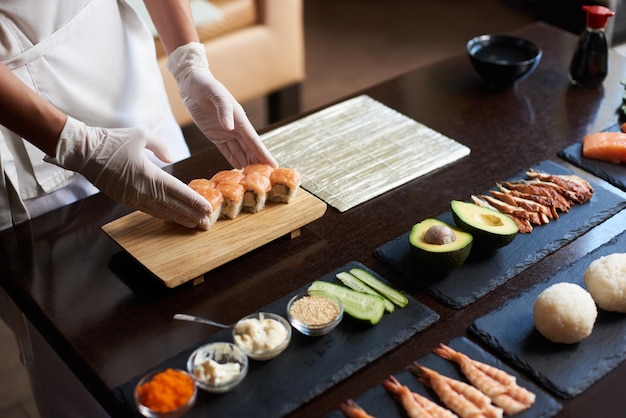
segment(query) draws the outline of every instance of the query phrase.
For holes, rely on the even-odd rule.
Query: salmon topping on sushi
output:
[[[270,177],[270,179],[273,185],[278,184],[283,184],[288,187],[293,188],[298,187],[301,181],[301,174],[296,170],[292,168],[278,168],[273,171]]]
[[[201,192],[199,191],[209,187],[213,188],[215,184],[213,181],[203,178],[197,178],[199,179],[194,179],[189,182],[188,186],[193,189],[199,193]]]
[[[254,172],[259,173],[269,178],[271,174],[275,169],[275,168],[267,164],[253,164],[246,166],[243,170],[243,174],[248,175],[246,174],[250,174]]]
[[[217,183],[226,182],[235,183],[239,183],[243,179],[244,175],[242,171],[236,170],[222,170],[213,175],[212,180]]]
[[[214,211],[218,209],[222,204],[224,200],[223,194],[217,189],[213,188],[204,188],[200,193],[211,205]]]
[[[244,188],[241,184],[225,181],[219,183],[214,187],[218,190],[223,194],[224,198],[229,199],[236,201],[240,201],[243,197],[244,192]]]
[[[189,187],[204,197],[211,205],[214,210],[222,204],[223,200],[223,196],[221,192],[214,187],[214,183],[212,181],[205,179],[194,179],[189,183]]]
[[[242,180],[240,184],[247,190],[255,191],[257,193],[266,193],[270,191],[272,186],[270,178],[258,172],[253,172],[246,175]]]

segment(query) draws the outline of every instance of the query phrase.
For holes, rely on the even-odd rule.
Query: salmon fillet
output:
[[[606,161],[617,164],[626,163],[626,133],[620,132],[600,132],[586,135],[583,139],[583,147],[582,152],[584,157],[594,159]]]

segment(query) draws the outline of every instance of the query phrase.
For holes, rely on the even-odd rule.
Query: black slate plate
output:
[[[460,309],[474,302],[546,256],[562,247],[626,207],[626,200],[597,183],[592,182],[595,192],[591,200],[584,204],[571,207],[569,211],[546,225],[538,226],[529,234],[518,234],[512,243],[485,257],[470,257],[460,268],[443,277],[438,277],[424,269],[410,254],[410,245],[408,241],[408,232],[374,250],[374,256],[407,278],[409,282],[450,307]],[[566,168],[551,161],[543,161],[533,167],[538,170],[556,174],[572,174]],[[438,218],[454,225],[451,213],[447,212]],[[525,173],[521,173],[511,179],[526,178]]]
[[[395,347],[438,320],[440,315],[409,296],[409,302],[405,308],[398,308],[391,314],[386,313],[380,323],[374,326],[364,325],[346,315],[338,327],[328,335],[320,337],[306,337],[294,329],[291,342],[288,348],[276,358],[265,362],[251,360],[248,374],[242,383],[230,392],[220,395],[214,395],[201,391],[197,403],[187,416],[194,417],[240,416],[245,417],[277,417],[285,415]],[[129,412],[139,416],[133,405],[133,390],[141,376],[137,376],[114,390],[124,408],[129,408]],[[191,348],[160,364],[155,369],[170,367],[185,369],[187,358],[197,346]],[[305,287],[265,307],[261,310],[286,316],[286,307],[290,298]],[[319,279],[339,283],[335,276],[337,272],[357,267],[367,270],[382,280],[380,276],[359,262],[351,262]],[[214,341],[232,341],[231,330],[224,330],[215,334],[202,344]]]
[[[562,406],[547,393],[533,383],[525,379],[506,365],[471,341],[464,337],[458,337],[446,344],[454,349],[463,353],[476,360],[499,368],[516,377],[518,384],[536,394],[536,401],[529,409],[516,415],[516,418],[546,418],[554,416],[561,410]],[[407,416],[401,406],[382,385],[377,385],[353,400],[372,416],[391,418]],[[447,376],[467,382],[458,366],[431,353],[417,361],[422,365],[437,371]],[[394,375],[401,383],[407,386],[413,391],[421,394],[436,402],[439,402],[436,394],[431,390],[420,384],[410,372],[405,370]],[[338,409],[330,413],[327,418],[340,418],[345,416]]]
[[[626,165],[622,164],[615,164],[603,161],[586,158],[582,156],[582,143],[576,143],[560,151],[558,155],[569,162],[591,173],[626,192]],[[616,132],[620,130],[620,125],[616,124],[605,131]]]
[[[578,395],[626,359],[626,315],[599,310],[597,319],[591,335],[579,343],[571,345],[552,343],[539,334],[534,327],[532,308],[537,296],[550,285],[560,282],[571,282],[584,286],[583,276],[590,263],[602,256],[617,252],[623,252],[626,247],[626,233],[621,233],[606,244],[596,249],[542,283],[535,286],[496,310],[476,320],[470,327],[471,332],[558,396],[567,399]]]

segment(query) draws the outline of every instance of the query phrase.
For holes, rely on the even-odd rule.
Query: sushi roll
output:
[[[270,178],[258,171],[254,171],[245,175],[240,184],[244,187],[243,210],[248,212],[255,213],[264,209],[268,194],[272,188]]]
[[[270,176],[272,187],[270,194],[270,201],[288,203],[294,198],[296,194],[301,181],[301,175],[296,169],[283,167],[284,168],[277,168],[273,170]]]
[[[228,181],[222,181],[216,184],[215,188],[221,192],[224,198],[224,201],[222,205],[221,216],[223,218],[235,219],[239,214],[243,208],[244,188],[241,184]]]
[[[188,186],[205,198],[209,203],[211,207],[211,212],[208,217],[209,219],[209,223],[208,227],[211,227],[220,217],[224,199],[222,193],[214,187],[214,183],[212,181],[205,179],[193,179]]]

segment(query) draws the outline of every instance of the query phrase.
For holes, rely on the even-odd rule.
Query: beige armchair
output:
[[[305,77],[304,54],[303,0],[211,0],[212,4],[221,10],[223,18],[218,21],[197,26],[201,41],[205,45],[211,71],[231,92],[241,104],[261,97],[268,97],[268,120],[272,122],[299,112],[299,87]],[[157,38],[156,44],[159,63],[172,109],[180,125],[186,125],[192,121],[179,96],[175,80],[165,67],[166,55]]]

